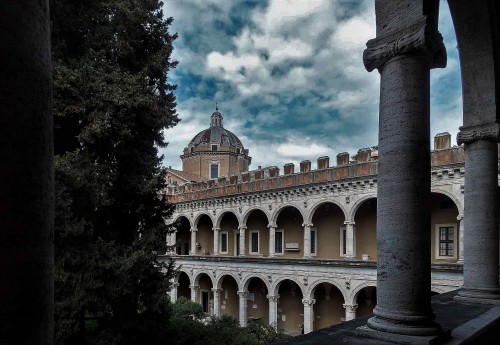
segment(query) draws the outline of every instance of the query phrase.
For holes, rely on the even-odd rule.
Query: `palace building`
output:
[[[241,326],[257,320],[274,325],[290,334],[300,334],[302,326],[305,333],[371,313],[376,305],[377,219],[377,165],[378,153],[376,148],[362,148],[351,158],[348,153],[337,154],[335,166],[330,164],[330,158],[326,156],[317,158],[317,168],[313,171],[310,161],[302,161],[297,170],[293,163],[284,165],[282,174],[277,166],[248,171],[251,159],[239,138],[223,127],[223,117],[218,110],[212,114],[210,127],[195,135],[182,154],[183,170],[167,169],[168,199],[177,206],[169,222],[176,229],[166,240],[176,251],[160,257],[163,261],[172,256],[180,269],[171,292],[172,301],[184,296],[200,303],[206,312],[213,315],[229,314],[239,318]],[[450,133],[441,133],[434,137],[434,149],[431,153],[431,224],[432,292],[436,294],[457,289],[462,285],[463,236],[464,146],[452,146]]]

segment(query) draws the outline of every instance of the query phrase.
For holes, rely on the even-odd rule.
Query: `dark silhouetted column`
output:
[[[48,0],[32,1],[6,0],[0,2],[0,199],[0,344],[53,344],[54,262],[53,235],[54,202],[52,112],[52,81]]]

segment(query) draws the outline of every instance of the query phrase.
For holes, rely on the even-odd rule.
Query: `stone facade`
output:
[[[312,171],[310,161],[301,162],[299,172],[295,172],[293,164],[285,164],[282,176],[277,167],[267,167],[232,176],[168,187],[167,194],[170,202],[175,203],[176,209],[169,222],[177,230],[166,238],[174,250],[159,258],[165,260],[173,256],[180,268],[171,297],[186,296],[205,305],[207,312],[218,315],[227,313],[239,318],[242,326],[257,319],[270,323],[292,334],[299,334],[302,328],[307,332],[373,312],[377,297],[377,242],[376,237],[378,170],[378,151],[374,148],[359,149],[353,160],[347,153],[338,154],[336,166],[330,166],[328,157],[318,157],[317,169]],[[431,284],[433,293],[441,293],[457,289],[462,285],[464,190],[464,146],[452,146],[449,133],[440,133],[435,138],[434,149],[429,156],[431,184],[429,241],[431,245],[430,255],[432,262]]]

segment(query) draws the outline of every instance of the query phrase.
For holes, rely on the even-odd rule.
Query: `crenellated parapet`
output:
[[[317,159],[317,169],[311,169],[311,162],[307,160],[300,162],[299,171],[295,172],[295,165],[291,163],[284,164],[282,173],[277,166],[265,167],[231,176],[177,186],[169,187],[167,194],[170,202],[176,203],[215,198],[228,197],[250,193],[262,192],[262,193],[302,187],[313,190],[318,184],[329,184],[331,189],[353,188],[363,188],[365,184],[372,185],[377,178],[378,152],[376,148],[362,148],[351,158],[347,152],[337,154],[335,166],[330,166],[330,157],[322,156]],[[462,146],[451,147],[451,137],[449,133],[441,133],[435,136],[434,149],[431,153],[432,174],[437,178],[459,176],[463,176],[464,151]]]

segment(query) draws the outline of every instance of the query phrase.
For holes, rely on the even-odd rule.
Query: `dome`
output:
[[[199,146],[203,146],[216,145],[239,148],[240,149],[244,149],[243,145],[237,136],[228,130],[223,127],[222,122],[223,118],[220,112],[216,108],[216,110],[211,116],[211,123],[210,127],[198,133],[188,144],[188,148]]]

